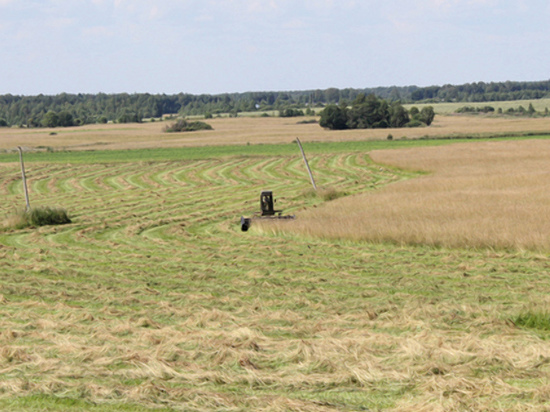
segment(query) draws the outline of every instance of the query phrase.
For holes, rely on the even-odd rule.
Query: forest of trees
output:
[[[281,92],[252,92],[214,95],[197,95],[181,93],[173,95],[140,93],[136,94],[121,93],[117,94],[69,94],[28,96],[10,95],[0,95],[0,126],[43,127],[60,127],[95,123],[118,122],[139,122],[147,118],[158,118],[165,115],[176,115],[180,116],[203,115],[209,117],[223,113],[235,116],[240,112],[277,111],[284,116],[317,107],[324,107],[331,104],[341,105],[345,102],[352,102],[360,95],[374,95],[391,103],[434,102],[482,102],[510,100],[532,99],[550,97],[550,81],[526,82],[474,83],[456,86],[450,85],[423,87],[410,86],[404,87],[385,87],[358,89],[351,88]]]
[[[508,82],[488,83],[480,82],[454,86],[456,85],[432,86],[423,88],[419,88],[411,93],[410,98],[412,102],[480,102],[503,101],[535,99],[550,97],[550,81],[528,82]]]

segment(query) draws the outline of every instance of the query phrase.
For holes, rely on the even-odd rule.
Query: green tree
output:
[[[391,105],[390,114],[390,120],[389,125],[393,128],[399,128],[405,126],[410,121],[409,114],[406,110],[401,104],[397,102]]]
[[[334,104],[330,104],[323,109],[320,114],[320,119],[319,123],[321,127],[326,128],[333,130],[342,130],[348,128],[347,123],[347,119],[346,110]]]
[[[420,120],[428,126],[432,123],[435,116],[435,112],[433,107],[431,106],[427,106],[423,107],[420,113]]]
[[[57,114],[53,111],[49,111],[42,117],[42,121],[41,122],[44,127],[57,127],[59,119]]]
[[[348,113],[348,128],[384,128],[389,126],[390,116],[388,103],[384,100],[378,98],[373,94],[366,96],[363,94],[359,94],[352,103],[352,106]]]
[[[72,114],[66,111],[62,111],[58,113],[58,126],[65,127],[75,126],[74,125],[74,120]]]

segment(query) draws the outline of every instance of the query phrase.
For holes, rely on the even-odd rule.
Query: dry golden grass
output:
[[[336,200],[302,215],[291,229],[312,235],[333,238],[345,238],[404,244],[422,244],[453,247],[482,247],[512,249],[550,250],[550,142],[546,140],[472,143],[398,150],[375,151],[371,155],[374,161],[386,165],[414,170],[422,170],[430,173],[419,178],[394,184],[379,191]]]
[[[45,129],[28,129],[0,128],[0,149],[12,149],[19,145],[28,148],[45,148],[73,150],[132,149],[164,147],[182,147],[215,145],[287,143],[298,136],[303,142],[320,141],[334,141],[373,140],[386,139],[389,133],[395,139],[424,137],[477,136],[502,134],[550,132],[550,118],[495,118],[479,116],[445,116],[437,115],[433,124],[426,128],[383,129],[332,131],[323,129],[317,124],[297,124],[305,118],[250,117],[210,119],[206,121],[213,126],[214,130],[182,133],[163,133],[162,130],[170,121],[138,124],[122,124],[90,125],[82,127]]]

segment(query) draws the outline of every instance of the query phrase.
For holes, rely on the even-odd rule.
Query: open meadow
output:
[[[550,401],[550,249],[548,228],[550,171],[545,164],[550,153],[547,139],[413,140],[413,135],[456,136],[550,132],[549,119],[486,119],[479,117],[437,116],[433,128],[329,132],[314,124],[296,124],[295,119],[258,118],[212,119],[214,131],[171,135],[159,132],[163,124],[115,125],[52,131],[10,129],[0,131],[0,195],[0,213],[7,218],[24,205],[23,188],[15,146],[52,149],[25,153],[31,205],[66,208],[73,222],[67,225],[20,229],[2,227],[0,241],[0,409],[16,411],[207,411],[355,411],[544,410]],[[240,231],[239,218],[259,211],[259,194],[262,189],[273,190],[279,208],[298,217],[280,226],[254,224],[246,234]],[[333,201],[314,194],[296,144],[290,142],[297,136],[302,140],[321,193],[341,196]],[[376,224],[393,230],[393,236],[368,237]],[[525,224],[528,228],[527,239],[513,234]],[[477,227],[485,237],[473,237]],[[345,234],[332,231],[341,225]]]

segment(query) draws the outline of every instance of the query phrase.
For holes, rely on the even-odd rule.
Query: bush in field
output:
[[[420,119],[422,122],[428,126],[433,122],[435,116],[435,112],[433,107],[431,106],[424,106],[420,112]]]
[[[54,225],[61,224],[65,224],[72,223],[65,209],[45,207],[31,209],[28,213],[28,219],[31,225],[36,226]]]
[[[68,215],[66,210],[60,208],[40,207],[38,208],[33,208],[28,211],[22,210],[17,211],[15,215],[9,218],[6,223],[6,226],[18,229],[34,226],[34,227],[52,225],[67,224],[72,222]]]
[[[184,132],[191,131],[208,130],[212,130],[212,126],[206,123],[199,121],[192,122],[188,122],[184,119],[181,119],[176,122],[164,128],[164,132]]]
[[[302,110],[298,109],[291,108],[287,108],[279,111],[279,117],[295,117],[304,116],[304,112]]]

